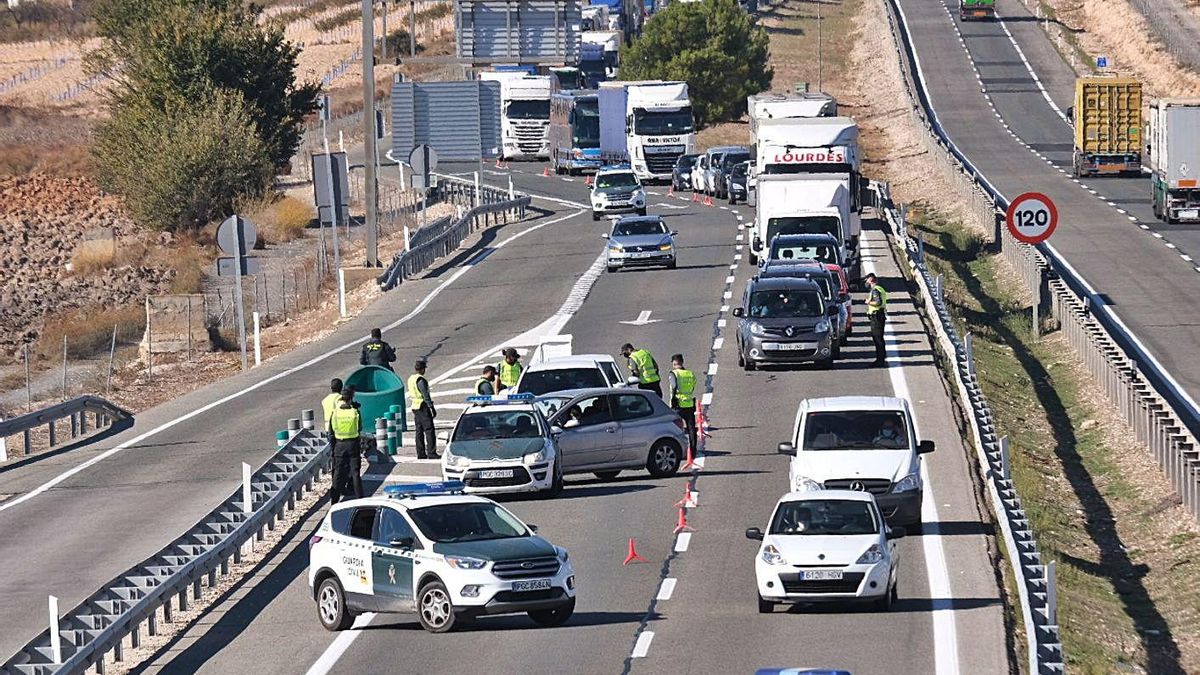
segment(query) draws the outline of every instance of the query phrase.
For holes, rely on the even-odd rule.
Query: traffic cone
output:
[[[711,196],[706,194],[704,200],[703,205],[711,207],[714,206],[714,203]]]
[[[648,563],[649,561],[638,554],[635,547],[635,539],[629,537],[628,544],[628,552],[626,557],[622,564],[627,565],[636,562]]]
[[[691,202],[695,203],[700,201],[699,194],[700,193],[694,192],[692,194]]]
[[[685,462],[679,469],[686,471],[697,470],[702,468],[695,460],[695,450],[689,441]]]
[[[674,192],[673,183],[669,186],[666,196],[670,197],[674,196]]]
[[[687,523],[686,514],[686,509],[681,506],[678,510],[678,517],[677,524],[673,532],[674,534],[678,534],[682,532],[694,532],[693,528]]]
[[[593,186],[594,182],[594,176],[590,175],[587,175],[585,181],[585,185],[589,187]]]
[[[544,169],[542,175],[544,177],[549,177],[550,175],[550,170],[548,164]]]
[[[703,405],[697,402],[697,424],[698,438],[711,438],[711,434],[709,432],[709,426],[703,409]]]
[[[689,484],[685,482],[685,490],[683,499],[676,502],[674,506],[681,508],[695,508],[697,504],[693,496],[694,494]]]

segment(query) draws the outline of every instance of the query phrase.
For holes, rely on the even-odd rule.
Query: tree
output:
[[[699,2],[673,2],[646,23],[643,34],[621,50],[620,78],[624,80],[658,79],[688,81],[694,115],[698,126],[739,118],[745,111],[746,96],[769,89],[774,71],[768,67],[769,37],[734,0],[703,0]]]

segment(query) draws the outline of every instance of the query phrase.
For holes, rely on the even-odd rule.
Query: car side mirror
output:
[[[742,307],[735,307],[732,311],[733,316],[739,318],[744,317],[745,313]]]
[[[640,384],[640,379],[634,376],[630,376],[625,380],[625,384],[632,386],[636,386],[636,385]]]
[[[606,233],[600,235],[600,238],[608,240],[610,235]]]
[[[536,533],[538,532],[538,526],[534,524],[528,523],[526,523],[527,528],[533,532]]]
[[[795,446],[791,443],[787,442],[783,442],[778,444],[777,450],[778,454],[793,456],[797,455]]]
[[[745,535],[747,539],[762,541],[764,538],[764,534],[760,528],[749,528],[745,530]]]
[[[677,231],[671,231],[670,234],[670,236],[675,237],[679,236],[679,232]]]
[[[907,532],[904,527],[896,526],[886,530],[886,539],[891,540],[902,538],[906,536]]]
[[[391,547],[405,549],[413,549],[416,540],[412,537],[399,537],[391,539],[389,543]]]
[[[836,304],[831,304],[826,310],[826,315],[831,317],[836,316],[840,313],[840,307]]]
[[[934,452],[935,448],[935,444],[934,441],[928,440],[923,440],[918,443],[917,454],[926,454]]]
[[[550,426],[550,433],[555,436],[562,434],[564,430],[561,426],[555,425]]]

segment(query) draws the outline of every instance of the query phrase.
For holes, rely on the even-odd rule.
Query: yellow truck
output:
[[[1130,78],[1118,77],[1085,77],[1077,79],[1074,104],[1071,115],[1074,132],[1074,172],[1077,177],[1104,175],[1141,174],[1144,141],[1142,131],[1142,83]]]

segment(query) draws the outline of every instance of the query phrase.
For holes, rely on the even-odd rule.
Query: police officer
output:
[[[392,363],[396,361],[395,351],[391,345],[381,339],[381,329],[373,328],[370,333],[371,338],[362,348],[360,359],[360,365],[370,365],[383,367],[392,370]]]
[[[425,375],[427,364],[424,359],[417,359],[414,364],[414,373],[409,376],[407,384],[408,394],[410,398],[415,426],[416,448],[417,459],[437,459],[435,430],[434,423],[436,412]]]
[[[338,405],[331,414],[327,429],[334,443],[333,452],[333,472],[330,493],[331,503],[335,504],[343,497],[362,498],[360,441],[362,430],[362,423],[360,411],[353,403],[354,390],[347,387],[342,391]]]
[[[871,273],[866,276],[865,280],[869,291],[867,309],[871,332],[876,354],[874,365],[886,365],[886,350],[884,336],[884,329],[886,321],[888,294],[877,281],[875,274]]]
[[[321,403],[324,415],[324,428],[328,428],[331,417],[340,400],[343,387],[343,383],[341,379],[337,378],[333,378],[330,385],[331,393],[324,397]]]
[[[499,383],[496,393],[508,388],[515,387],[520,378],[523,368],[519,361],[519,355],[516,348],[505,348],[502,352],[504,359],[497,367]]]
[[[639,380],[638,388],[644,390],[655,392],[660,398],[662,397],[661,380],[656,361],[647,349],[635,349],[631,343],[625,343],[621,349],[621,353],[627,359],[627,363],[631,373]]]
[[[683,354],[674,354],[672,358],[672,370],[669,374],[669,381],[671,396],[670,405],[680,416],[684,421],[693,451],[697,450],[696,399],[695,400],[696,377],[693,372],[684,368]]]
[[[476,385],[476,395],[489,396],[496,394],[497,379],[497,368],[491,365],[486,365],[483,369],[482,374]]]

